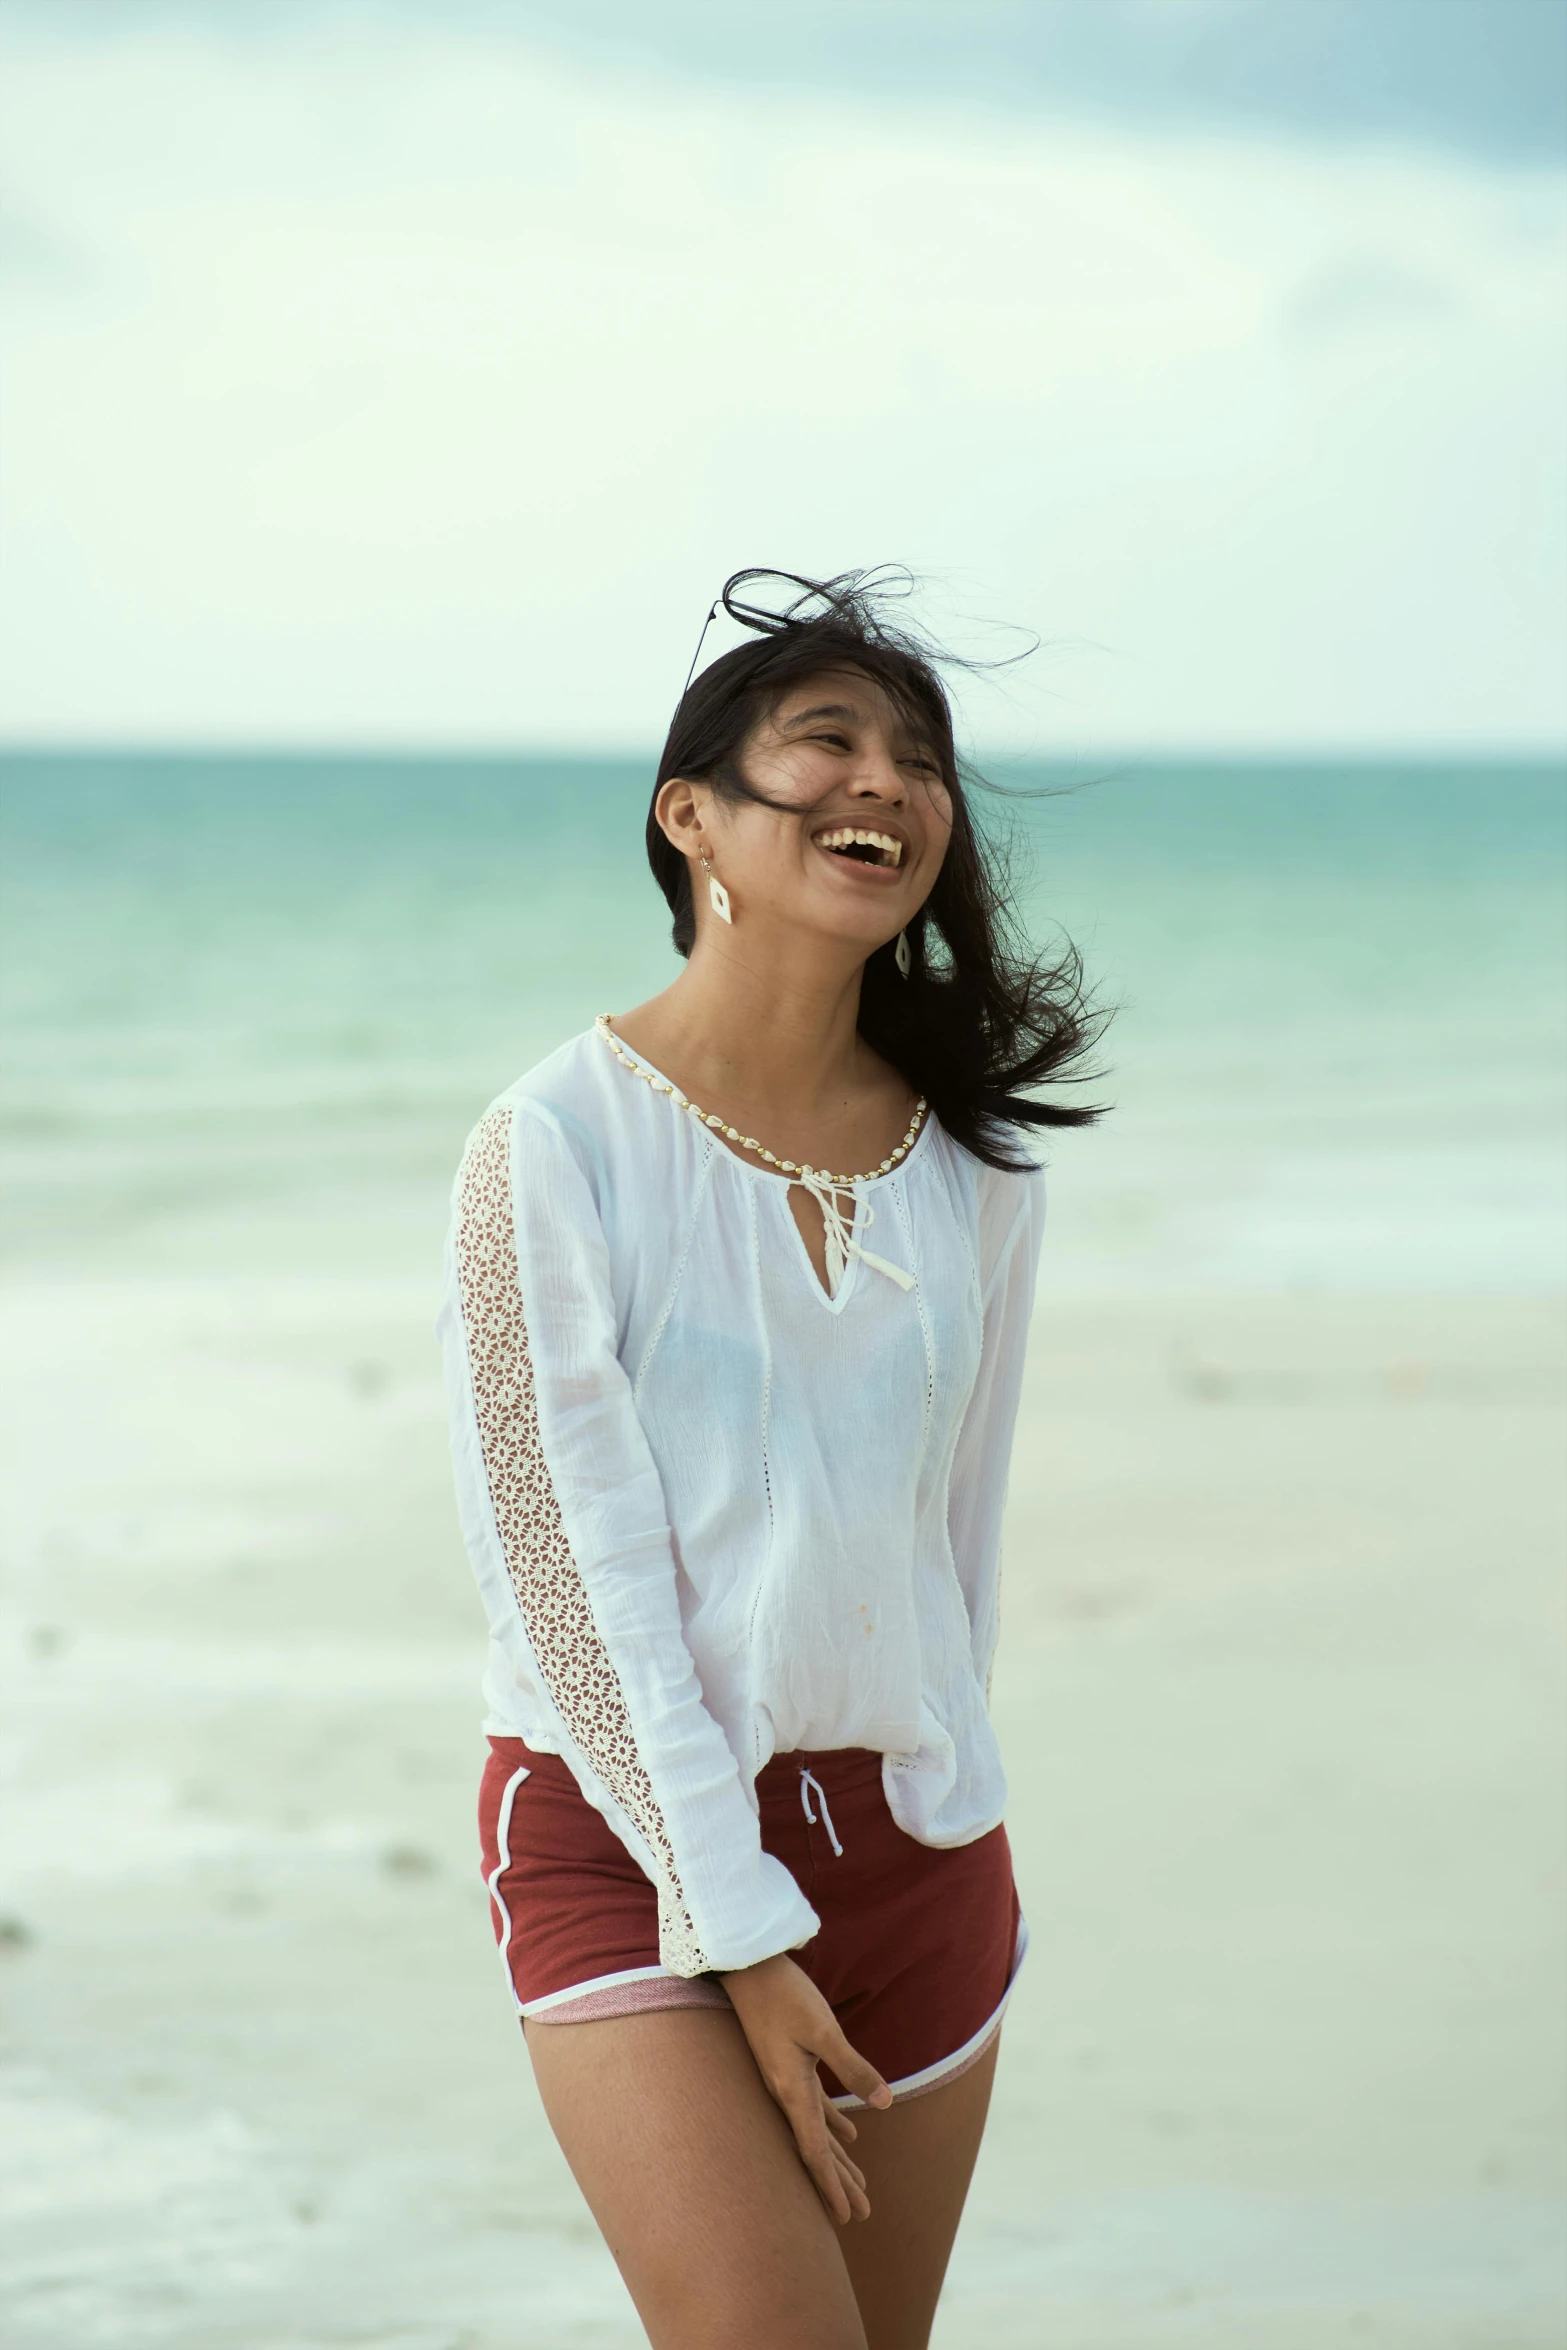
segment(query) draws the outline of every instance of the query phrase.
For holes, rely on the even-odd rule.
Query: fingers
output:
[[[837,2118],[813,2072],[779,2100],[789,2121],[799,2155],[828,2212],[837,2224],[868,2218],[870,2209],[864,2174],[838,2141],[832,2125]]]
[[[835,2144],[823,2138],[821,2159],[806,2165],[829,2213],[838,2225],[846,2225],[850,2220],[868,2220],[870,2207],[864,2175]]]
[[[845,2145],[852,2144],[859,2134],[848,2114],[826,2099],[824,2103],[825,2116],[830,2131]]]
[[[831,2155],[841,2175],[862,2190],[866,2189],[865,2175],[861,2169],[843,2149],[835,2145],[829,2145],[827,2150]]]
[[[855,2051],[834,2021],[824,2044],[814,2052],[829,2064],[846,2089],[874,2108],[883,2109],[893,2104],[892,2091],[877,2071]]]
[[[839,2225],[845,2225],[853,2214],[855,2183],[847,2177],[825,2137],[809,2148],[797,2138],[801,2159],[830,2217]]]
[[[848,2204],[848,2218],[855,2221],[867,2221],[870,2215],[870,2207],[866,2185],[862,2175],[850,2166],[844,2166],[840,2160],[840,2179]]]
[[[832,2137],[830,2150],[836,2161],[852,2219],[864,2221],[870,2217],[870,2206],[864,2173],[845,2150],[846,2143],[852,2142],[858,2133],[847,2115],[834,2106],[818,2082],[823,2120]]]

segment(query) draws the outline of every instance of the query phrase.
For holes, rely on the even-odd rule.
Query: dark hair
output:
[[[849,573],[824,582],[752,569],[730,577],[718,606],[753,634],[687,683],[660,756],[646,831],[648,862],[672,910],[674,947],[689,955],[696,932],[687,861],[666,837],[654,814],[658,791],[671,777],[705,781],[721,799],[775,804],[749,782],[738,764],[744,743],[794,682],[825,667],[852,667],[876,682],[937,757],[952,804],[951,844],[930,896],[906,930],[912,961],[907,980],[898,973],[891,941],[867,957],[857,1020],[860,1034],[922,1094],[952,1137],[990,1166],[1017,1172],[1032,1163],[1018,1148],[1015,1129],[1091,1124],[1104,1109],[1040,1101],[1030,1090],[1047,1081],[1075,1083],[1094,1073],[1081,1067],[1109,1016],[1088,1002],[1080,954],[1069,942],[1053,963],[1031,951],[1016,913],[1003,849],[975,826],[955,746],[951,710],[936,664],[949,659],[911,630],[891,624],[879,608],[889,594],[888,574]],[[759,580],[780,580],[797,593],[781,612],[742,599],[740,593]]]

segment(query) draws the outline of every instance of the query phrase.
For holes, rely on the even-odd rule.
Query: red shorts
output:
[[[791,1954],[828,1999],[849,2040],[903,2098],[938,2087],[977,2061],[997,2029],[1026,1944],[1005,1832],[1000,1825],[970,1844],[938,1851],[912,1840],[893,1820],[883,1793],[881,1754],[857,1749],[777,1755],[757,1778],[762,1845],[786,1865],[822,1920],[818,1934]],[[600,1814],[585,1800],[566,1762],[511,1738],[492,1738],[479,1804],[482,1859],[501,1955],[523,2022],[573,2023],[670,2006],[730,2007],[717,1977],[680,1978],[660,1965],[655,1889]],[[841,2105],[858,2104],[823,2066],[824,2085]]]

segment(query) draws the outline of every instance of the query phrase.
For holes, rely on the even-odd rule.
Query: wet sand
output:
[[[1014,1791],[1010,1821],[1033,1948],[1006,2030],[993,2122],[937,2330],[944,2350],[1555,2350],[1562,2338],[1561,1413],[1567,1370],[1561,1312],[1525,1298],[1058,1300],[1043,1295],[1012,1488],[997,1710]],[[480,1617],[453,1523],[427,1286],[246,1279],[17,1283],[4,1297],[4,1793],[0,1803],[0,2163],[13,2213],[0,2248],[0,2303],[9,2350],[137,2342],[243,2350],[574,2350],[642,2339],[540,2114],[498,1970],[473,1858]]]

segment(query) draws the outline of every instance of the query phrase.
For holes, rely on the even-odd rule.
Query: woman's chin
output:
[[[862,925],[831,924],[813,925],[825,951],[863,962],[897,936],[897,931],[889,933],[883,922],[872,928]]]

